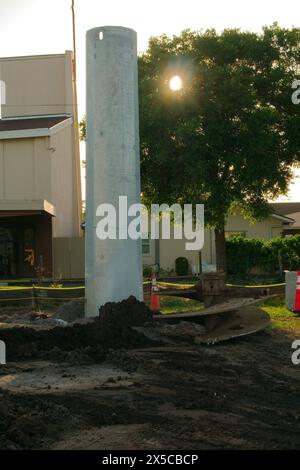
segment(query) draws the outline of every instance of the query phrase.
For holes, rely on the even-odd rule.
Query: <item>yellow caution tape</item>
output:
[[[277,283],[279,284],[261,285],[242,285],[230,284],[226,284],[227,286],[232,287],[251,288],[262,288],[275,287],[284,286],[287,284],[283,283]],[[189,288],[194,286],[196,284],[187,284],[173,283],[163,282],[159,282],[156,284],[163,286],[180,287]]]
[[[0,292],[26,291],[34,290],[39,291],[55,291],[59,292],[64,291],[71,291],[84,290],[86,286],[68,287],[52,287],[36,286],[34,285],[29,287],[23,286],[0,286]],[[247,285],[225,284],[229,287],[246,288],[263,288],[278,287],[285,286],[285,283],[277,283],[279,284],[261,285]],[[158,286],[166,287],[189,288],[193,287],[195,284],[189,283],[191,284],[185,284],[166,282],[157,282]],[[151,284],[151,281],[145,281],[142,285],[147,285]]]
[[[32,290],[32,287],[26,287],[16,286],[8,287],[10,286],[4,287],[0,286],[0,291],[11,291],[28,290]]]
[[[29,287],[21,286],[0,286],[0,291],[10,291],[29,290],[50,290],[63,291],[80,290],[85,289],[85,286],[71,287],[49,287],[33,286]]]
[[[57,300],[55,301],[66,300],[70,301],[77,300],[81,300],[85,298],[83,297],[71,297],[67,298],[61,297],[53,297],[55,298],[49,297],[35,297],[35,301],[36,299],[39,303],[40,300],[48,301],[46,300]],[[11,300],[13,300],[12,298]]]
[[[261,285],[244,285],[226,284],[226,285],[230,287],[250,288],[264,288],[275,287],[284,286],[287,284],[285,283],[279,283],[279,284]]]
[[[31,287],[36,290],[58,290],[56,291],[64,290],[76,290],[85,289],[85,286],[71,287],[48,287],[36,286]]]
[[[4,280],[2,279],[0,280],[0,284],[3,283],[10,283],[8,284],[17,283],[28,283],[33,284],[38,281],[36,280],[38,279],[19,278],[21,279],[8,279]],[[58,283],[74,282],[74,279],[65,279],[57,282],[60,282]],[[82,280],[78,280],[78,282],[80,281]],[[51,282],[50,280],[49,282]]]
[[[50,300],[57,300],[55,301],[65,300],[69,301],[80,300],[84,299],[84,297],[76,297],[68,298],[58,297],[54,298],[48,297],[35,297],[34,299],[38,301],[39,302],[45,300],[43,301]],[[33,299],[33,297],[28,297],[24,298],[14,298],[0,299],[0,302],[11,302],[27,300],[28,301],[32,301]]]
[[[163,282],[159,282],[156,284],[163,286],[170,286],[183,287],[190,288],[188,287],[192,287],[196,284],[187,284],[173,283]]]
[[[29,287],[25,286],[1,286],[0,284],[0,290],[4,291],[25,290],[33,290],[31,289],[40,290],[51,290],[64,291],[62,290],[68,291],[77,290],[81,290],[85,289],[85,286],[69,287],[54,287],[38,286],[34,285]],[[151,281],[147,281],[142,283],[144,284],[142,285],[147,285],[151,284]]]

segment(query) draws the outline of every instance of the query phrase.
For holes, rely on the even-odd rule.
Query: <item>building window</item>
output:
[[[142,239],[142,255],[145,256],[149,256],[150,254],[150,234],[148,234],[148,237]],[[145,234],[142,235],[145,236]]]
[[[225,237],[228,238],[229,238],[237,236],[244,237],[245,239],[246,235],[246,231],[225,231]]]

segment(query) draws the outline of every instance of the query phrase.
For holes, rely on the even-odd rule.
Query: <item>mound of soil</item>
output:
[[[117,324],[122,325],[126,327],[135,326],[141,326],[145,324],[153,321],[153,313],[144,303],[139,301],[133,296],[132,296],[125,300],[118,302],[111,302],[107,303],[99,309],[99,319],[102,324],[106,324],[113,325]]]
[[[38,397],[27,395],[17,395],[4,391],[0,390],[0,450],[7,450],[31,449],[39,445],[45,438],[48,440],[55,440],[59,434],[63,431],[67,421],[71,427],[77,428],[77,417],[71,415],[69,409],[62,404],[53,402],[42,396]]]
[[[61,361],[75,358],[76,362],[80,362],[80,358],[73,352],[80,352],[86,362],[88,358],[98,361],[104,359],[108,351],[112,349],[127,349],[146,346],[154,343],[142,334],[130,328],[130,326],[141,325],[152,319],[152,313],[142,302],[138,302],[134,297],[119,303],[109,303],[100,309],[100,316],[92,322],[87,324],[76,324],[70,327],[61,328],[57,327],[50,330],[37,331],[31,328],[16,328],[2,329],[0,333],[0,339],[6,343],[7,353],[7,362],[31,359],[48,359],[56,361]]]

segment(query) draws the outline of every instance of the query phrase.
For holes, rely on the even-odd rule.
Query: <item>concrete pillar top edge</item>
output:
[[[137,36],[137,32],[134,29],[121,26],[100,26],[91,29],[86,32],[87,37],[88,36],[93,36],[94,34],[98,37],[101,31],[105,34],[112,35],[126,36],[133,35]]]

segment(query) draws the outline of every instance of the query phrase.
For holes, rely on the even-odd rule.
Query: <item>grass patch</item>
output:
[[[176,297],[161,296],[160,301],[161,299],[161,312],[165,314],[177,311],[197,311],[203,309],[203,305],[201,302],[194,300]]]
[[[292,333],[300,334],[300,315],[294,313],[290,311],[285,307],[284,296],[276,296],[261,303],[260,305],[264,311],[270,315],[272,321],[271,328],[276,329],[287,332]]]
[[[161,313],[165,314],[177,312],[182,311],[197,311],[203,309],[203,305],[201,302],[194,300],[176,297],[170,296],[160,296],[161,310],[160,308]]]

